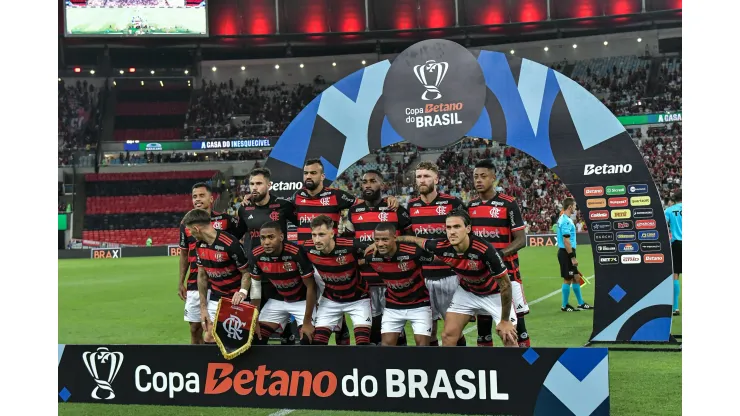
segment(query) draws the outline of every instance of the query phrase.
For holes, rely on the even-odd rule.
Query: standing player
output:
[[[580,284],[573,280],[581,275],[577,268],[578,264],[576,256],[576,228],[571,218],[574,214],[576,209],[576,204],[574,198],[568,197],[563,202],[563,212],[557,223],[558,227],[557,242],[559,248],[557,256],[560,267],[561,276],[564,280],[562,287],[562,302],[561,311],[566,312],[571,312],[583,310],[591,310],[594,308],[584,301],[581,294]],[[568,302],[571,286],[576,297],[578,308],[573,308]]]
[[[333,220],[324,215],[320,215],[311,221],[312,240],[305,242],[304,246],[308,259],[314,266],[325,285],[319,307],[317,311],[313,344],[318,345],[327,345],[333,329],[339,325],[345,313],[349,314],[354,326],[356,345],[370,345],[371,308],[367,285],[359,275],[358,262],[368,244],[361,245],[354,240],[335,237]]]
[[[248,237],[244,239],[244,248],[250,260],[250,264],[254,263],[251,254],[254,248],[260,246],[260,229],[262,225],[270,221],[278,222],[284,235],[287,235],[287,220],[297,224],[292,203],[284,199],[278,198],[270,194],[271,180],[271,171],[266,168],[255,168],[250,172],[249,177],[250,205],[241,204],[238,211],[238,216],[240,224],[246,231]],[[294,345],[297,334],[293,334],[292,325],[286,325],[281,334],[281,345]],[[269,281],[262,284],[262,302],[264,303],[275,295],[275,289]],[[258,305],[260,311],[264,305]]]
[[[674,195],[671,199],[674,203],[665,210],[665,216],[669,229],[671,237],[671,247],[673,262],[673,275],[674,279],[673,302],[673,315],[676,316],[680,315],[678,304],[680,289],[680,284],[679,277],[682,272],[682,193],[680,189],[674,193]]]
[[[253,249],[252,258],[254,263],[250,266],[253,289],[251,293],[251,303],[256,306],[261,305],[261,281],[265,279],[270,281],[277,291],[276,296],[267,300],[259,315],[260,334],[258,344],[267,344],[270,336],[278,327],[286,325],[292,314],[302,334],[301,345],[310,344],[314,333],[313,318],[316,305],[316,289],[312,265],[298,246],[284,240],[285,236],[278,222],[267,222],[260,227],[261,245]]]
[[[247,258],[239,241],[232,235],[227,232],[215,229],[212,223],[211,213],[202,209],[193,209],[185,215],[182,222],[196,240],[196,250],[198,270],[197,279],[197,284],[199,295],[199,305],[202,329],[207,334],[212,334],[212,323],[214,322],[219,300],[223,297],[238,300],[240,291],[245,297],[250,287]],[[210,285],[210,294],[207,293]]]
[[[473,172],[475,186],[478,196],[468,204],[468,213],[471,217],[472,231],[475,235],[487,241],[498,250],[506,265],[511,282],[513,300],[517,317],[517,325],[518,343],[520,347],[530,347],[530,340],[524,321],[524,315],[529,314],[529,307],[524,295],[519,266],[518,251],[525,246],[525,225],[518,205],[513,197],[495,191],[493,186],[495,179],[495,168],[491,160],[482,160],[477,163]],[[478,346],[492,346],[492,317],[480,314],[477,318],[478,340]]]
[[[400,206],[394,211],[389,207],[387,198],[381,198],[381,191],[384,181],[381,173],[376,170],[367,170],[362,177],[362,199],[357,199],[354,205],[349,209],[348,217],[354,231],[354,239],[362,244],[368,245],[372,243],[374,231],[379,224],[393,224],[398,236],[403,232],[411,232],[411,219],[406,209]],[[369,284],[372,307],[372,325],[370,339],[371,343],[377,345],[381,343],[381,325],[385,302],[386,285],[375,270],[368,263],[359,267],[362,278]],[[406,345],[405,328],[398,338],[399,345]]]
[[[433,163],[426,160],[417,165],[415,172],[416,184],[420,197],[412,199],[408,202],[408,209],[412,224],[412,230],[417,237],[430,238],[438,238],[445,236],[445,218],[447,214],[463,206],[462,201],[454,196],[437,192],[438,176],[439,168]],[[437,320],[444,319],[449,304],[459,284],[457,276],[446,263],[436,259],[433,263],[422,266],[424,279],[429,290],[434,321],[430,345],[437,346]],[[465,336],[461,336],[458,345],[465,346]]]
[[[449,265],[459,278],[460,282],[447,309],[442,339],[444,347],[458,345],[465,325],[477,314],[490,315],[496,323],[496,329],[505,346],[517,346],[516,317],[512,301],[511,285],[507,269],[497,250],[489,243],[471,233],[470,218],[464,210],[456,210],[447,215],[445,221],[447,238],[437,239],[426,239],[410,236],[399,236],[396,241],[413,243],[432,253]]]
[[[203,335],[201,321],[199,294],[197,284],[197,277],[198,271],[196,251],[197,240],[184,224],[180,225],[180,254],[178,288],[178,295],[185,303],[185,309],[184,320],[190,324],[191,344],[201,344],[205,341],[210,343],[214,342],[210,334]],[[241,239],[246,230],[239,223],[237,219],[227,214],[213,211],[212,206],[214,201],[211,187],[202,181],[192,186],[192,201],[194,209],[203,209],[211,215],[211,223],[214,229],[230,233],[237,241]],[[184,283],[187,277],[187,287]]]
[[[407,321],[411,323],[414,334],[416,346],[428,346],[431,339],[433,321],[429,293],[422,275],[422,265],[433,260],[433,255],[412,244],[399,244],[396,239],[397,231],[394,224],[387,222],[377,224],[374,234],[374,239],[377,250],[377,254],[365,256],[365,261],[383,280],[387,287],[385,294],[385,311],[382,317],[381,329],[383,346],[397,346],[399,335],[403,333]]]

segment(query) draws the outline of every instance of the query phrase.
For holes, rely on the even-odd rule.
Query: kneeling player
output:
[[[260,305],[261,297],[261,280],[264,278],[269,280],[276,290],[277,294],[266,302],[259,314],[260,335],[257,344],[267,344],[270,336],[278,327],[287,325],[292,314],[295,318],[301,335],[301,344],[310,344],[314,332],[313,317],[316,304],[316,289],[312,266],[305,255],[297,245],[284,241],[284,235],[279,224],[275,222],[267,222],[260,227],[260,246],[253,249],[254,262],[250,272],[252,280],[251,303],[256,306]]]
[[[407,320],[412,324],[416,346],[426,346],[430,345],[433,323],[429,292],[422,275],[421,265],[431,263],[434,256],[411,244],[398,244],[395,226],[390,223],[381,223],[375,228],[374,239],[377,250],[376,255],[369,255],[365,258],[365,262],[376,271],[386,284],[387,288],[385,295],[386,305],[381,325],[382,346],[396,346],[399,335],[403,332]]]
[[[196,253],[198,269],[197,282],[199,296],[201,323],[206,334],[210,336],[218,305],[218,301],[223,297],[231,298],[235,301],[240,295],[245,297],[250,286],[247,258],[239,241],[232,235],[224,231],[217,230],[212,226],[210,213],[201,209],[193,209],[185,215],[183,222],[193,237],[198,241],[196,245]],[[209,282],[211,287],[210,297],[207,297]]]
[[[460,285],[457,289],[447,310],[443,336],[443,346],[456,346],[463,329],[473,316],[478,314],[491,316],[496,324],[496,329],[505,346],[518,347],[516,328],[517,319],[513,309],[511,285],[506,267],[497,250],[489,243],[471,233],[470,216],[463,211],[457,210],[448,214],[445,220],[447,239],[425,239],[409,236],[401,236],[396,239],[401,242],[412,242],[432,253],[450,266],[460,279]]]
[[[311,221],[311,240],[305,242],[304,246],[309,260],[315,267],[325,286],[319,301],[315,325],[314,345],[327,345],[333,329],[339,326],[345,313],[349,314],[353,323],[356,345],[370,345],[371,310],[367,284],[360,277],[357,259],[362,257],[365,246],[360,246],[352,240],[340,238],[334,239],[334,221],[325,215],[319,215]]]

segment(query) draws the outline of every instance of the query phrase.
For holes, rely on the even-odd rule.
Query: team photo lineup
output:
[[[259,323],[253,344],[266,344],[273,333],[279,331],[284,344],[295,338],[302,345],[327,345],[333,333],[337,346],[351,343],[345,316],[350,316],[356,345],[406,345],[406,337],[414,335],[415,345],[466,346],[463,329],[471,320],[477,324],[478,346],[498,345],[528,347],[532,344],[524,320],[529,311],[519,264],[518,251],[525,247],[525,225],[516,199],[495,190],[496,170],[491,162],[483,159],[475,165],[473,182],[478,195],[466,206],[459,198],[438,192],[439,168],[432,162],[421,162],[415,168],[415,184],[420,196],[408,201],[408,207],[400,206],[395,196],[382,196],[383,178],[381,172],[369,169],[361,176],[362,190],[360,197],[338,189],[324,187],[323,163],[318,159],[305,161],[302,187],[289,201],[270,195],[270,170],[256,167],[248,174],[249,190],[236,217],[212,211],[213,197],[209,184],[194,183],[192,191],[193,210],[186,214],[181,224],[179,297],[185,302],[185,321],[189,323],[192,344],[213,343],[212,334],[218,300],[225,297],[235,306],[247,301],[259,310]],[[558,225],[558,258],[563,285],[563,312],[588,311],[594,308],[581,297],[580,286],[585,282],[577,267],[573,198],[566,198]],[[287,240],[288,221],[297,225],[297,242]],[[567,303],[571,287],[577,300],[576,307]],[[341,234],[338,229],[344,210],[347,225]],[[437,320],[444,320],[444,330],[438,335]],[[291,334],[291,320],[295,321],[299,334]],[[413,335],[404,331],[407,321],[413,329]]]

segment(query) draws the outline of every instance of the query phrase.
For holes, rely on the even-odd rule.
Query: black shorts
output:
[[[675,240],[671,245],[672,254],[673,262],[673,274],[682,274],[682,240]]]
[[[565,279],[571,279],[579,274],[577,267],[573,265],[569,256],[567,252],[564,248],[560,248],[557,255],[560,268],[561,277]],[[572,249],[573,255],[576,256],[576,249]]]

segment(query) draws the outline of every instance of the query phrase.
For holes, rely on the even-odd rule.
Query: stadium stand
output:
[[[115,113],[115,130],[113,136],[114,141],[138,140],[147,141],[164,141],[181,139],[186,113],[190,102],[191,91],[186,78],[178,79],[168,79],[166,83],[161,84],[154,81],[143,81],[135,79],[121,79],[116,82],[117,86],[113,90],[116,102]]]
[[[100,110],[101,92],[93,85],[88,84],[86,80],[69,84],[60,79],[58,85],[58,141],[59,165],[64,166],[72,163],[73,153],[78,150],[84,149],[88,151],[93,151],[97,148],[98,134],[100,129],[102,114]],[[77,165],[88,166],[94,166],[94,156],[92,160],[76,160]]]
[[[149,236],[155,244],[175,244],[179,237],[179,224],[185,212],[192,208],[189,195],[193,183],[200,181],[211,182],[218,171],[193,171],[187,172],[110,173],[85,175],[86,206],[83,229],[83,239],[132,245],[143,245]],[[214,193],[214,198],[218,198],[218,194]]]

